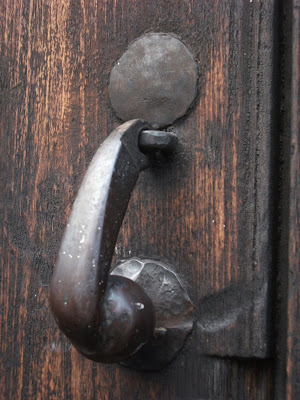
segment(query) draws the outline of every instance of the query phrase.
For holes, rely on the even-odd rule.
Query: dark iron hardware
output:
[[[132,42],[114,66],[111,72],[108,90],[112,106],[119,118],[125,121],[137,118],[148,120],[155,129],[171,125],[177,119],[185,115],[195,98],[197,92],[198,66],[193,54],[181,40],[173,34],[159,33],[148,33]]]
[[[69,338],[78,351],[92,360],[104,362],[115,362],[126,359],[137,351],[153,335],[155,323],[155,312],[151,300],[142,288],[131,279],[115,275],[109,276],[111,262],[119,230],[131,195],[141,170],[149,167],[149,160],[145,153],[152,150],[173,151],[177,140],[170,132],[152,132],[150,125],[140,120],[133,120],[122,125],[112,132],[97,151],[88,169],[77,196],[64,234],[51,284],[50,302],[55,319],[63,333]],[[140,150],[139,143],[144,152]]]

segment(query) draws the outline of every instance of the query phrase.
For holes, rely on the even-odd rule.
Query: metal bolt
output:
[[[173,133],[169,132],[152,130],[145,130],[140,133],[139,138],[139,147],[142,152],[156,151],[169,152],[174,152],[177,146],[178,142],[178,138]]]

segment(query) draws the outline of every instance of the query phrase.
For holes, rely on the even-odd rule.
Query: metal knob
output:
[[[151,132],[151,126],[140,120],[133,120],[122,125],[112,132],[97,151],[87,171],[75,201],[62,241],[51,284],[50,301],[55,320],[62,331],[71,341],[78,351],[90,359],[107,363],[124,360],[136,352],[153,334],[155,322],[155,315],[152,302],[143,289],[136,283],[128,278],[109,274],[111,262],[119,230],[140,171],[149,166],[149,159],[145,153],[161,149],[172,150],[177,139],[172,134]]]

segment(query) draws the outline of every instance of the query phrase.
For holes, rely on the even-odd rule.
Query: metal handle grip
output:
[[[131,195],[141,170],[149,166],[148,159],[139,149],[139,136],[142,131],[152,129],[147,123],[139,120],[133,120],[122,125],[112,132],[97,151],[87,171],[77,196],[64,234],[51,284],[50,295],[50,302],[55,319],[63,333],[69,338],[78,351],[92,360],[104,362],[116,362],[127,358],[138,350],[153,334],[155,320],[152,302],[142,288],[136,283],[126,278],[117,276],[109,276],[110,266],[119,230]],[[145,148],[153,146],[146,135],[143,142]]]

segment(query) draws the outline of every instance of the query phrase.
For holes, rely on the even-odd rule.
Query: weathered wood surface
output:
[[[288,400],[300,398],[300,269],[300,166],[299,148],[300,128],[300,0],[293,0],[292,61],[291,110],[291,131],[290,154],[290,193],[289,216],[289,234],[288,257],[289,262],[288,287],[288,307],[287,312],[288,318],[287,341],[286,366],[287,379],[286,384],[286,394]]]
[[[300,398],[300,169],[299,148],[300,126],[300,0],[292,0],[282,4],[282,23],[281,48],[282,52],[281,67],[282,84],[280,130],[280,154],[281,178],[279,182],[279,201],[280,207],[278,215],[279,236],[280,240],[278,263],[278,311],[279,317],[277,329],[277,356],[275,380],[276,400],[285,399],[292,400]]]
[[[266,357],[269,353],[267,310],[271,259],[272,201],[270,187],[270,156],[272,141],[272,59],[275,4],[273,0],[233,1],[191,1],[173,0],[168,2],[89,0],[42,1],[8,0],[0,3],[1,60],[0,65],[0,152],[1,156],[0,207],[2,229],[0,307],[1,328],[0,345],[0,399],[159,399],[272,399],[272,361],[210,358],[200,353],[245,357]],[[147,31],[173,32],[181,37],[198,59],[200,76],[198,97],[188,116],[175,123],[172,128],[180,139],[182,147],[172,166],[164,171],[146,171],[140,179],[132,199],[117,243],[115,261],[133,256],[160,260],[172,266],[189,292],[197,310],[195,330],[184,350],[172,365],[159,373],[142,373],[115,366],[102,366],[83,359],[59,332],[50,313],[48,298],[50,280],[61,237],[72,203],[88,164],[101,141],[119,122],[110,106],[107,89],[111,68],[130,42]]]

